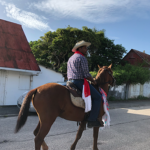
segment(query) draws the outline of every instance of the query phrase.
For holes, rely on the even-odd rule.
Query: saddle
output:
[[[82,93],[75,85],[75,84],[70,81],[67,81],[66,88],[69,90],[72,104],[76,106],[77,107],[79,107],[85,109],[85,103],[83,99],[82,98]]]

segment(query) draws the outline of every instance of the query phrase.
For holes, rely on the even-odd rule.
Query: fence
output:
[[[109,90],[108,97],[112,97],[111,96],[115,98],[116,99],[123,99],[123,100],[131,98],[135,98],[139,96],[149,97],[150,99],[150,82],[146,82],[146,83],[142,85],[143,84],[137,84],[133,85],[133,84],[128,85],[124,84],[119,86],[117,85],[113,87],[112,86]]]

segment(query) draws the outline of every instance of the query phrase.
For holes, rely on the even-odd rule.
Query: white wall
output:
[[[39,66],[41,70],[41,71],[38,76],[33,76],[33,85],[32,87],[33,89],[44,84],[54,82],[64,82],[64,78],[62,74],[54,71],[50,69],[46,68],[43,66],[39,65]]]
[[[0,73],[0,83],[3,83],[1,84],[0,85],[0,89],[2,89],[0,98],[0,105],[17,105],[17,99],[18,99],[20,95],[26,91],[31,89],[30,78],[32,78],[33,77],[29,75],[25,75],[19,72],[7,71],[1,70]]]
[[[5,94],[3,93],[5,93],[5,89],[6,77],[5,78],[6,74],[6,71],[1,71],[0,69],[0,105],[3,105],[4,101],[3,103]]]
[[[115,87],[111,87],[109,91],[108,97],[112,96],[118,99],[124,99],[126,98],[125,94],[126,96],[126,92],[127,94],[127,98],[135,98],[139,96],[140,95],[144,96],[145,97],[149,97],[150,99],[150,82],[146,82],[146,83],[142,85],[143,84],[134,84],[136,85],[130,84],[128,88],[127,87],[127,92],[126,91],[126,87],[125,83],[124,85],[117,86],[117,84]]]
[[[50,69],[48,69],[40,65],[41,72],[38,76],[34,76],[26,73],[21,72],[13,71],[0,70],[0,105],[17,105],[17,99],[25,92],[42,85],[47,83],[54,82],[63,82],[64,80],[64,76],[63,78],[62,74],[56,72]]]
[[[141,91],[141,85],[140,84],[132,85],[133,84],[129,85],[128,96],[128,98],[135,98],[142,94]]]
[[[150,82],[146,82],[143,87],[143,95],[146,97],[150,97]]]
[[[125,99],[125,96],[126,92],[125,94],[126,86],[124,83],[123,85],[117,86],[117,85],[113,87],[110,87],[108,94],[108,97],[112,96],[118,99]]]
[[[143,84],[129,85],[129,89],[128,98],[132,98],[136,97],[140,95],[147,97],[150,97],[150,89],[149,91],[150,87],[150,82],[146,82],[146,83],[142,85]]]

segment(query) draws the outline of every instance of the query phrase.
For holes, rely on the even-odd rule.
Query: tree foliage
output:
[[[123,66],[120,65],[116,66],[113,70],[113,74],[116,80],[117,85],[120,85],[124,83],[129,84],[135,84],[139,83],[144,84],[145,82],[150,81],[150,70],[147,68],[145,68],[141,66],[135,66],[128,64],[127,64]]]
[[[97,70],[97,65],[104,66],[104,64],[106,66],[113,62],[113,65],[117,65],[120,61],[122,58],[124,53],[126,53],[126,52],[125,48],[120,45],[115,45],[113,40],[111,40],[106,37],[105,38],[104,30],[99,31],[94,28],[95,29],[90,29],[85,26],[81,29],[73,28],[69,26],[67,28],[63,29],[57,29],[57,30],[53,32],[49,31],[37,41],[31,41],[29,44],[34,55],[38,63],[47,67],[49,67],[57,71],[66,73],[67,67],[67,62],[70,56],[73,55],[72,51],[71,51],[74,46],[76,42],[83,40],[90,42],[91,42],[91,45],[88,50],[88,54],[87,57],[89,65],[89,69],[92,71]]]
[[[97,74],[97,71],[91,71],[90,73],[93,78],[95,78]]]

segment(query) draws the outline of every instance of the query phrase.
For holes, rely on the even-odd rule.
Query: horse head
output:
[[[98,86],[101,86],[99,87],[106,85],[107,84],[113,86],[114,86],[116,81],[114,77],[113,76],[113,71],[111,70],[112,64],[110,66],[106,66],[100,67],[98,64],[99,69],[95,79],[97,82]]]

